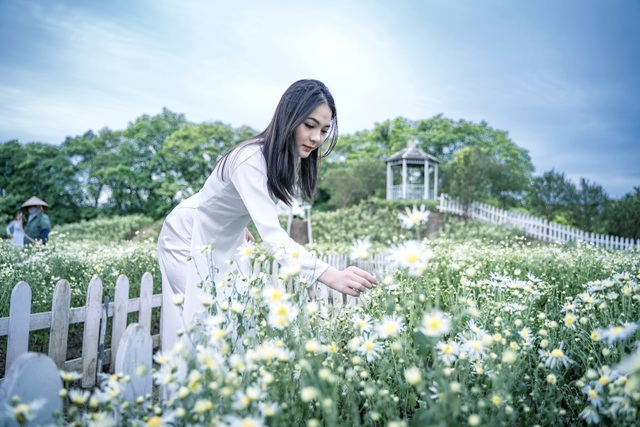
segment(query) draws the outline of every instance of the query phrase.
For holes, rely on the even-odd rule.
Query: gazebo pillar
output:
[[[436,162],[434,172],[434,200],[437,200],[438,198],[438,165]]]
[[[387,162],[387,166],[386,187],[387,187],[386,192],[386,196],[387,200],[392,200],[393,198],[393,178],[392,167],[390,162]]]
[[[424,170],[424,180],[423,199],[428,201],[429,197],[429,161],[425,159]]]
[[[402,200],[407,199],[407,163],[406,159],[403,159],[402,166]]]

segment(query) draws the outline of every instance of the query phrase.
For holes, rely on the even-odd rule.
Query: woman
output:
[[[216,163],[213,172],[198,193],[179,204],[167,217],[159,237],[159,260],[162,277],[163,302],[162,309],[162,346],[164,351],[170,350],[177,340],[178,330],[182,328],[181,313],[174,303],[174,295],[184,295],[184,320],[188,323],[197,315],[205,311],[202,301],[207,297],[199,284],[210,269],[213,254],[217,277],[221,278],[235,267],[224,262],[230,259],[241,265],[237,252],[240,245],[253,238],[245,227],[252,219],[268,251],[283,250],[287,255],[296,253],[301,273],[347,295],[359,296],[361,292],[378,284],[377,279],[369,273],[356,267],[350,267],[340,271],[313,256],[290,238],[280,225],[277,214],[276,204],[278,200],[290,205],[298,189],[309,200],[315,193],[319,159],[331,151],[337,140],[337,119],[334,99],[324,84],[316,80],[300,80],[289,87],[280,99],[273,117],[267,128],[255,137],[236,146]],[[230,288],[218,290],[217,299],[229,298]],[[328,146],[322,155],[318,152],[326,141]],[[212,253],[201,249],[211,244]]]
[[[10,238],[13,244],[18,247],[23,247],[25,238],[24,227],[24,222],[22,213],[18,212],[15,216],[14,220],[7,225],[6,229],[6,233]]]

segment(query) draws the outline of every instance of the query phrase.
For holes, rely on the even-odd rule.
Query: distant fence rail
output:
[[[472,202],[467,208],[458,200],[445,194],[441,194],[439,208],[441,213],[447,212],[495,224],[508,225],[522,230],[526,235],[540,240],[564,243],[575,241],[581,241],[601,247],[611,249],[631,249],[640,247],[640,239],[637,240],[615,236],[591,233],[569,226],[563,225],[530,215],[501,209],[493,206],[478,202]]]

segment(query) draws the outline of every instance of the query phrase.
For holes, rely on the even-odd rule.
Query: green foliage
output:
[[[7,223],[26,199],[36,194],[52,205],[49,213],[54,226],[99,217],[138,214],[160,220],[180,201],[199,190],[210,173],[212,166],[221,154],[239,142],[255,135],[255,131],[245,126],[237,128],[218,122],[196,124],[188,122],[183,115],[165,109],[156,116],[143,115],[121,130],[103,129],[68,138],[59,146],[35,142],[22,145],[14,140],[0,144],[0,218]],[[522,208],[547,219],[566,218],[571,225],[590,231],[633,236],[639,233],[640,225],[614,206],[627,206],[627,202],[610,204],[601,186],[584,180],[578,189],[560,174],[553,171],[532,179],[533,166],[527,152],[512,141],[507,132],[493,128],[485,122],[475,123],[461,119],[457,121],[438,115],[427,119],[414,121],[401,117],[378,123],[372,129],[341,136],[333,154],[323,162],[315,203],[316,209],[327,210],[355,205],[371,197],[384,197],[386,175],[382,159],[406,147],[408,141],[415,141],[418,148],[437,157],[440,162],[439,189],[467,201],[476,200],[506,208]],[[619,221],[607,217],[619,218],[626,225],[621,229]],[[417,173],[417,183],[423,176]]]
[[[569,214],[569,207],[576,196],[576,190],[575,186],[569,179],[565,178],[564,173],[557,172],[553,170],[546,172],[541,176],[533,178],[531,185],[527,192],[526,198],[529,206],[533,214],[551,221],[558,215]]]
[[[34,143],[22,145],[15,141],[11,141],[0,145],[0,188],[0,213],[6,222],[14,217],[23,202],[35,195],[47,202],[52,207],[48,213],[54,225],[76,220],[78,207],[81,203],[81,191],[74,180],[75,169],[71,162],[58,147],[41,143]]]
[[[571,204],[572,212],[573,225],[578,228],[587,232],[602,233],[606,233],[606,219],[605,217],[609,202],[609,200],[602,186],[592,183],[582,177],[576,193],[576,200]]]
[[[505,242],[517,240],[526,241],[523,231],[516,228],[493,224],[469,219],[464,220],[452,215],[448,215],[438,235],[439,238],[448,239],[460,243],[466,242],[474,240],[486,244],[499,244]]]
[[[139,234],[141,230],[150,230],[145,238],[156,236],[159,228],[159,223],[150,218],[139,215],[132,215],[124,217],[119,217],[101,218],[90,220],[84,220],[76,223],[66,224],[56,228],[50,235],[50,240],[79,241],[110,242],[120,242],[134,239],[139,239]]]
[[[373,198],[362,202],[357,205],[329,212],[319,212],[313,211],[311,217],[314,248],[325,253],[347,253],[349,247],[355,240],[369,238],[374,247],[379,249],[387,246],[406,236],[413,236],[412,232],[403,228],[398,215],[405,212],[406,207],[412,207],[417,203],[413,201],[390,201]],[[433,201],[423,201],[427,209],[433,212],[437,204]]]
[[[119,393],[128,379],[110,376],[102,391],[95,391],[93,405],[82,405],[66,399],[80,425],[90,425],[95,412],[131,425],[170,422],[178,426],[236,423],[288,426],[309,423],[334,426],[509,425],[583,425],[580,413],[595,400],[603,425],[635,426],[637,422],[638,353],[634,346],[640,334],[635,328],[611,341],[598,335],[613,327],[636,326],[640,314],[637,251],[609,251],[587,246],[530,245],[518,238],[509,238],[493,245],[477,239],[462,241],[443,235],[428,242],[434,256],[421,276],[411,276],[401,269],[390,271],[381,285],[363,295],[354,305],[334,306],[321,301],[307,304],[307,288],[294,277],[286,289],[268,275],[253,275],[249,280],[252,292],[235,294],[221,306],[212,305],[211,314],[186,332],[194,350],[169,352],[156,359],[154,381],[175,391],[168,400],[149,395],[132,404]],[[630,352],[636,352],[628,376],[617,368]],[[246,286],[245,277],[234,276],[229,279],[231,290]],[[175,375],[177,365],[190,372],[183,376]],[[462,222],[461,228],[475,225]]]
[[[139,294],[139,285],[144,272],[150,272],[154,279],[154,293],[161,292],[160,274],[157,259],[157,250],[155,242],[149,239],[138,243],[119,241],[97,241],[93,239],[82,241],[55,239],[46,246],[32,246],[20,251],[5,240],[0,242],[0,280],[5,286],[0,287],[0,317],[8,317],[9,303],[12,287],[20,281],[26,281],[32,288],[32,313],[51,311],[51,299],[57,282],[62,279],[68,280],[71,286],[71,303],[73,307],[85,305],[87,288],[93,276],[99,276],[103,282],[105,295],[109,295],[112,299],[116,280],[121,273],[129,277],[131,295]]]
[[[607,216],[608,225],[607,228],[610,234],[636,239],[640,239],[640,187],[635,187],[634,192],[626,195],[621,199],[611,202]]]
[[[373,197],[384,197],[386,189],[385,163],[382,160],[374,158],[362,158],[347,162],[343,164],[329,164],[329,169],[324,173],[322,178],[319,183],[319,187],[329,195],[329,199],[325,204],[326,208],[342,208],[356,204],[363,200]]]

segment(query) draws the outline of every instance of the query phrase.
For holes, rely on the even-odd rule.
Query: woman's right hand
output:
[[[355,297],[359,297],[361,293],[367,289],[371,289],[379,284],[379,281],[371,274],[366,271],[354,266],[347,267],[343,270],[338,270],[331,266],[317,279],[322,283],[333,289],[345,294],[350,295]]]

